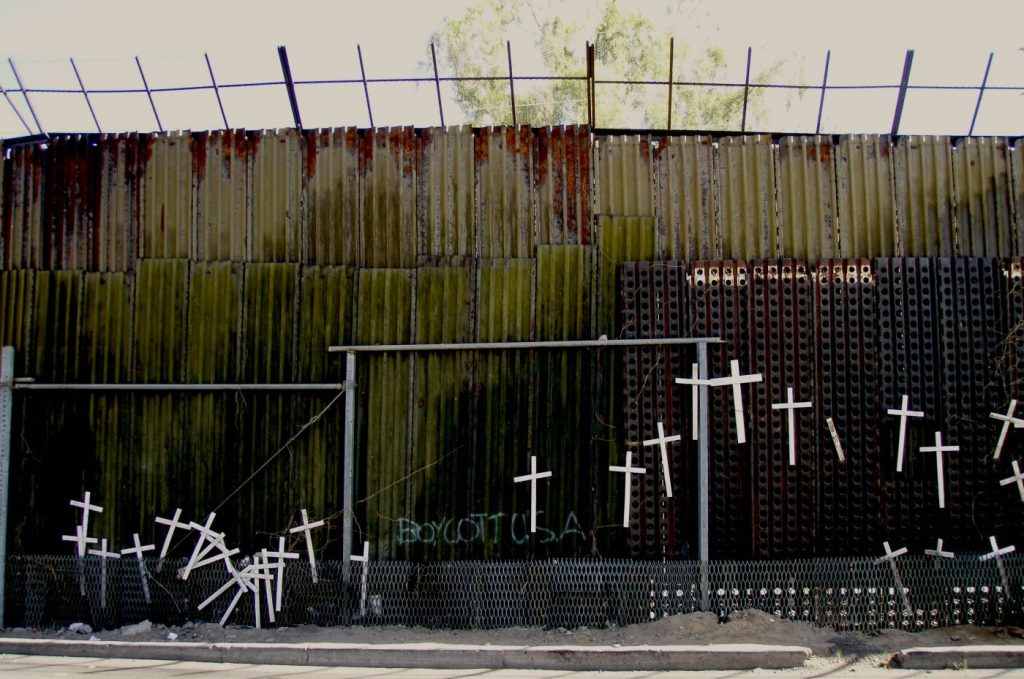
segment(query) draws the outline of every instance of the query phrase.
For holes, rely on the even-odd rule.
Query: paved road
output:
[[[56,677],[88,677],[107,676],[119,679],[166,679],[174,677],[233,679],[263,679],[300,677],[357,678],[400,677],[404,679],[438,679],[444,677],[495,679],[629,679],[675,677],[690,679],[731,679],[743,676],[788,679],[820,677],[855,677],[859,679],[953,678],[968,679],[1024,677],[1024,670],[911,671],[880,668],[876,660],[844,663],[813,660],[805,668],[793,670],[737,672],[733,671],[699,672],[567,672],[561,671],[404,669],[225,664],[171,661],[73,658],[42,656],[0,655],[0,677],[16,677],[20,679],[48,679]]]

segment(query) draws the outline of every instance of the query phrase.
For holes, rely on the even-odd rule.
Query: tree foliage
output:
[[[594,43],[596,80],[621,82],[596,86],[596,124],[601,127],[639,126],[658,129],[667,125],[668,109],[669,44],[682,3],[674,2],[657,16],[621,7],[616,0],[590,0],[565,4],[557,0],[478,0],[459,16],[446,19],[432,37],[442,73],[460,78],[453,83],[455,97],[472,125],[512,124],[507,39],[512,42],[517,123],[532,125],[570,124],[587,122],[586,41]],[[743,87],[673,87],[672,127],[689,129],[738,128],[743,102]],[[716,46],[696,48],[676,38],[674,48],[674,82],[721,82],[728,65],[725,52]],[[748,119],[753,120],[763,109],[763,90],[753,89],[748,99]],[[751,76],[751,82],[768,82],[782,67],[779,61]],[[525,41],[530,47],[524,60],[515,47]],[[558,80],[519,80],[523,77],[550,76]]]

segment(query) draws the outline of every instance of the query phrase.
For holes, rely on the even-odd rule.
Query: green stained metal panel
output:
[[[249,242],[249,262],[299,262],[300,258],[302,220],[300,212],[303,168],[303,139],[296,129],[259,131],[250,133],[251,152],[249,157],[251,182],[249,197],[252,215]]]
[[[959,249],[955,240],[955,219],[953,190],[951,145],[948,137],[910,136],[900,138],[894,149],[897,223],[902,256],[954,256]]]
[[[953,178],[957,215],[959,254],[966,256],[992,256],[1007,257],[1021,252],[1017,247],[1017,236],[1014,232],[1009,143],[1005,138],[968,137],[959,141],[952,150]]]
[[[194,224],[192,211],[193,201],[193,160],[191,135],[183,131],[143,137],[146,152],[143,160],[143,202],[139,248],[141,256],[148,258],[186,258],[192,255],[192,239]]]
[[[23,375],[30,364],[30,357],[33,347],[31,333],[33,318],[33,289],[35,274],[30,269],[0,272],[0,303],[3,307],[0,317],[0,340],[3,346],[9,345],[15,347],[15,370],[17,375]]]
[[[589,339],[588,321],[590,316],[589,307],[590,302],[588,281],[591,269],[590,260],[591,248],[576,245],[572,246],[537,246],[536,320],[536,340],[551,340]]]
[[[713,258],[719,255],[721,246],[714,219],[717,186],[714,175],[712,139],[705,135],[661,137],[653,147],[653,169],[655,176],[655,207],[658,219],[655,253],[667,259],[683,260]],[[628,181],[629,177],[623,177],[621,181]]]
[[[81,316],[81,354],[84,368],[81,372],[82,379],[89,382],[131,382],[138,377],[134,372],[133,337],[133,312],[136,278],[123,273],[87,273],[84,277],[84,286]],[[150,332],[152,328],[146,327],[145,332]]]
[[[636,217],[611,217],[603,216],[597,221],[600,235],[599,280],[599,297],[596,333],[617,337],[621,326],[616,312],[619,307],[619,265],[623,262],[655,259],[656,224],[654,218]]]
[[[483,128],[476,130],[473,135],[475,169],[477,192],[474,198],[478,227],[477,249],[482,258],[510,258],[533,257],[536,238],[535,229],[536,219],[533,200],[534,170],[532,131],[530,127]]]
[[[531,339],[531,310],[532,290],[535,273],[535,259],[506,259],[483,261],[480,266],[480,285],[478,323],[478,339],[483,342],[504,341],[525,341]]]
[[[474,135],[471,126],[449,127],[421,130],[421,161],[419,167],[419,214],[416,220],[420,227],[418,251],[420,255],[447,256],[465,256],[475,254],[477,250],[476,238],[474,156]]]
[[[362,232],[359,241],[361,248],[360,265],[374,267],[409,267],[415,265],[417,253],[416,213],[417,169],[419,138],[411,127],[370,130],[361,137],[360,144],[362,182],[361,187]]]
[[[240,376],[243,381],[264,382],[288,382],[294,379],[296,363],[296,327],[299,266],[292,264],[250,264],[245,267],[245,282],[243,292],[242,327],[242,359]]]
[[[753,259],[779,256],[779,248],[776,190],[775,152],[769,135],[751,135],[739,137],[726,137],[719,140],[716,159],[719,188],[718,228],[722,244],[721,256],[725,258]]]
[[[655,173],[652,166],[651,139],[649,135],[602,135],[597,138],[594,149],[596,173],[596,212],[600,215],[635,216],[653,216],[655,212]]]
[[[781,237],[778,249],[787,256],[813,261],[841,256],[838,218],[836,205],[834,151],[830,138],[823,136],[785,137],[779,141],[778,150],[779,214]]]
[[[839,225],[839,252],[845,257],[884,257],[894,255],[897,251],[896,207],[893,178],[892,143],[887,135],[849,135],[841,138],[837,147],[836,172],[836,191]]]
[[[249,158],[252,146],[243,130],[226,130],[217,132],[193,134],[191,138],[192,172],[195,226],[192,257],[198,261],[244,261],[248,259],[247,246],[251,217],[249,198]]]
[[[141,382],[178,382],[183,380],[185,362],[186,298],[189,264],[187,260],[150,260],[140,261],[136,282],[136,303],[134,323],[136,378]]]
[[[80,316],[83,288],[83,274],[79,271],[40,271],[35,274],[35,287],[33,299],[32,351],[31,361],[27,362],[29,375],[40,382],[72,382],[81,379],[81,363],[79,355],[80,333]],[[15,347],[19,354],[25,353],[29,347]]]
[[[355,266],[358,261],[361,212],[359,208],[359,132],[354,128],[310,130],[305,133],[304,206],[305,216],[303,221],[305,237],[303,261],[310,264]]]

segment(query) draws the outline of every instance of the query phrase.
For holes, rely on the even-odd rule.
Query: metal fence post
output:
[[[0,626],[4,625],[4,618],[7,551],[6,547],[9,489],[10,451],[11,447],[11,418],[13,395],[15,348],[11,346],[4,346],[0,352]]]
[[[701,611],[709,611],[709,543],[708,539],[709,521],[709,445],[710,429],[709,386],[703,381],[698,390],[699,413],[698,435],[699,535],[700,583],[701,593]],[[697,344],[698,379],[704,381],[709,380],[709,371],[706,341]]]
[[[343,582],[347,584],[351,579],[350,565],[352,546],[354,475],[355,424],[356,390],[356,353],[351,351],[346,353],[346,374],[344,386],[345,392],[345,421],[343,459],[344,469],[343,494],[343,552],[342,556],[343,566]]]

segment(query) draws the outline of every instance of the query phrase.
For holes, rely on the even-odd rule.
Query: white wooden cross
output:
[[[301,511],[303,523],[302,525],[289,529],[290,533],[304,532],[308,558],[310,565],[312,581],[315,585],[318,581],[315,558],[311,536],[311,530],[315,528],[323,526],[325,522],[322,520],[310,523],[307,515],[307,511],[304,507]]]
[[[646,469],[642,467],[632,467],[632,451],[627,448],[625,466],[618,466],[612,465],[608,467],[610,471],[624,473],[624,500],[623,527],[629,527],[631,479],[633,474],[646,474]]]
[[[1021,472],[1018,461],[1014,459],[1011,464],[1014,472],[1012,476],[999,481],[1000,486],[1004,486],[1016,483],[1020,496],[1022,502],[1024,502],[1024,472]]]
[[[137,561],[144,594],[145,601],[147,604],[151,603],[151,599],[146,569],[143,559],[143,552],[150,551],[155,549],[155,545],[142,545],[138,533],[133,533],[133,539],[134,547],[121,549],[121,554],[126,555],[135,554]]]
[[[266,556],[276,558],[278,562],[274,565],[278,572],[276,584],[275,610],[280,613],[282,606],[283,583],[285,572],[285,559],[298,559],[300,554],[285,551],[285,538],[279,535],[278,542],[278,547],[276,552],[267,552]]]
[[[75,500],[69,501],[70,506],[82,509],[82,521],[83,535],[88,535],[88,530],[89,516],[90,512],[103,513],[103,508],[97,505],[90,504],[91,493],[85,490],[83,501],[80,502]]]
[[[885,556],[876,559],[874,563],[879,564],[888,561],[893,575],[897,590],[900,594],[906,612],[911,613],[912,611],[909,600],[897,568],[895,563],[895,559],[909,551],[906,547],[893,551],[887,541],[883,541],[883,545],[885,552]]]
[[[1015,399],[1010,399],[1008,410],[1006,414],[994,413],[990,413],[990,418],[998,420],[1003,422],[1000,433],[994,452],[993,459],[999,460],[1011,423],[1016,428],[1020,428],[1024,427],[1024,419],[1014,417],[1016,407],[1018,403]]]
[[[351,555],[349,560],[362,563],[361,587],[360,608],[360,617],[365,616],[366,607],[368,576],[369,556],[369,545],[368,541],[364,541],[362,555]]]
[[[897,472],[902,472],[903,466],[906,434],[907,418],[910,417],[920,418],[924,417],[924,411],[913,411],[909,410],[909,395],[904,394],[902,397],[902,404],[900,409],[888,409],[886,413],[900,417],[900,423],[897,456]]]
[[[530,529],[531,533],[536,533],[536,514],[537,496],[536,492],[537,480],[544,478],[548,478],[552,476],[552,471],[547,471],[538,473],[536,457],[531,455],[531,470],[529,474],[514,477],[514,483],[517,483],[529,481],[531,490],[530,518]]]
[[[225,560],[225,565],[231,579],[196,607],[201,610],[215,600],[232,586],[236,586],[238,590],[219,621],[219,625],[223,626],[244,593],[258,590],[258,585],[254,582],[256,578],[254,564],[250,564],[240,571],[236,570],[229,560]]]
[[[675,378],[675,383],[685,385],[691,385],[691,434],[693,442],[698,440],[699,424],[699,387],[703,385],[707,385],[709,381],[699,379],[699,367],[697,363],[692,363],[691,378]]]
[[[260,567],[266,572],[271,573],[271,578],[263,580],[269,621],[272,623],[276,623],[275,614],[275,609],[273,591],[273,585],[274,575],[270,572],[279,570],[279,563],[271,563],[268,550],[264,547],[260,553]]]
[[[674,496],[671,481],[671,475],[668,457],[668,443],[681,441],[681,435],[665,436],[664,426],[662,421],[657,421],[658,437],[653,439],[644,440],[642,445],[647,446],[659,445],[660,450],[663,474],[665,482],[666,496],[670,498]]]
[[[995,536],[990,536],[989,540],[992,548],[992,552],[981,556],[979,560],[984,561],[995,559],[1002,582],[1004,590],[1009,598],[1011,593],[1008,580],[1003,562],[1001,557],[1007,554],[1013,553],[1016,547],[1012,545],[1003,548],[999,548]]]
[[[101,546],[100,549],[90,549],[88,553],[101,557],[101,605],[105,610],[107,599],[106,593],[107,589],[106,566],[107,559],[112,558],[120,559],[122,554],[118,551],[107,551],[107,539],[103,538],[100,542]],[[89,501],[87,497],[86,503]]]
[[[740,375],[739,360],[730,360],[731,376],[715,378],[707,380],[707,384],[712,387],[725,386],[731,386],[732,390],[737,433],[737,443],[746,443],[746,437],[743,400],[741,384],[758,383],[762,381],[762,375],[758,373],[745,375]]]
[[[812,407],[811,401],[801,402],[794,402],[794,387],[787,387],[787,401],[777,404],[772,404],[771,408],[774,410],[787,410],[788,446],[789,444],[789,465],[793,467],[796,463],[796,447],[795,438],[796,432],[795,409],[804,409]]]
[[[84,557],[86,553],[88,544],[93,544],[97,543],[97,538],[90,538],[85,536],[84,527],[81,525],[76,525],[76,535],[62,535],[61,537],[62,541],[73,542],[77,544],[78,557]]]
[[[187,523],[178,522],[182,512],[181,508],[176,508],[174,515],[170,520],[162,517],[156,517],[155,522],[169,526],[159,555],[159,560],[157,566],[157,573],[162,569],[163,561],[167,554],[170,548],[173,534],[177,528],[189,530],[191,526]]]
[[[272,567],[262,560],[259,555],[254,555],[252,565],[248,568],[252,569],[245,577],[248,582],[253,596],[254,616],[255,628],[261,630],[260,580],[263,582],[266,588],[268,603],[269,615],[271,622],[275,621],[273,612],[269,596],[269,591],[270,581],[273,580],[273,575],[270,571]]]
[[[180,577],[183,581],[187,579],[192,569],[194,568],[207,539],[212,539],[220,534],[213,532],[210,528],[216,516],[216,512],[211,512],[203,525],[193,522],[189,522],[189,528],[198,532],[199,536],[189,560],[184,568]]]
[[[229,549],[226,545],[225,539],[226,533],[216,533],[207,536],[208,543],[199,554],[196,561],[192,566],[192,570],[207,566],[217,562],[228,559],[238,554],[240,550],[236,548]],[[207,555],[215,549],[219,551],[217,554],[208,557]]]
[[[839,462],[845,463],[846,459],[835,424],[831,417],[826,417],[826,423],[829,428]]]
[[[934,550],[930,549],[924,549],[924,554],[938,558],[938,557],[951,559],[955,558],[955,554],[952,551],[943,551],[943,539],[938,537],[936,547]]]
[[[959,452],[959,446],[944,446],[942,442],[942,436],[941,431],[937,431],[935,435],[935,446],[924,446],[920,447],[920,452],[934,452],[936,457],[936,463],[938,490],[938,499],[940,508],[945,508],[944,467],[942,454],[945,452]]]

